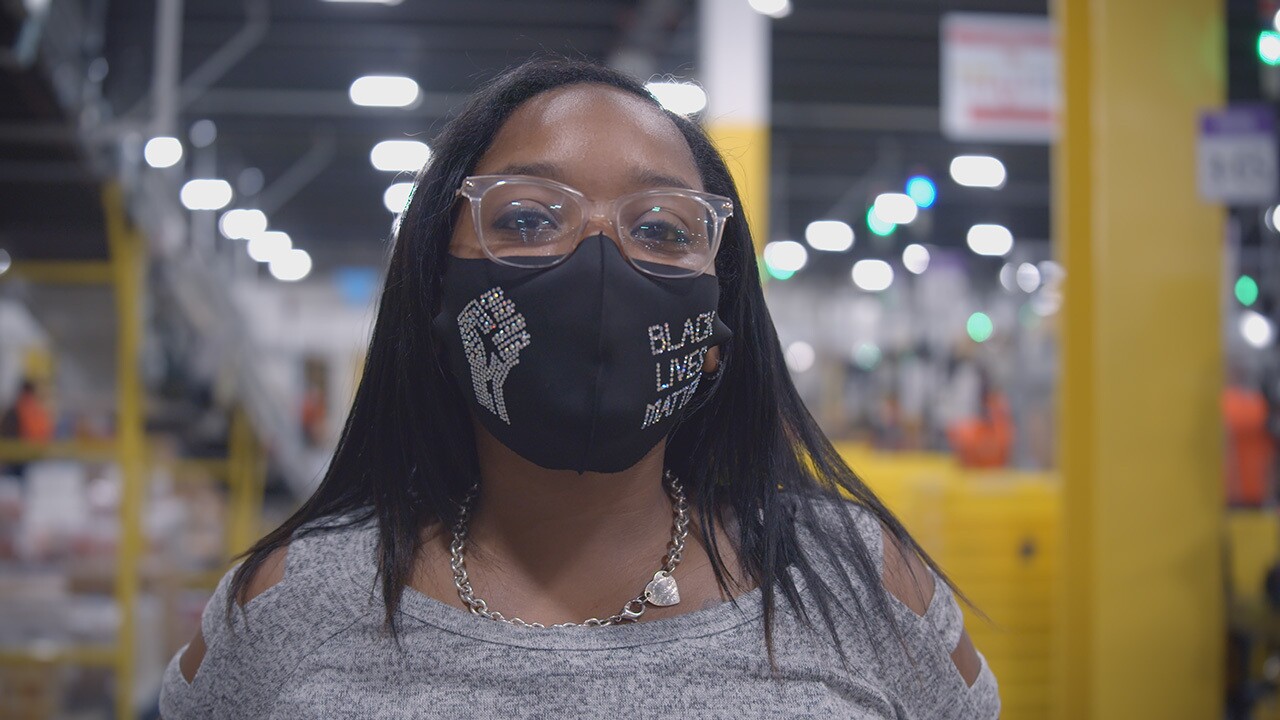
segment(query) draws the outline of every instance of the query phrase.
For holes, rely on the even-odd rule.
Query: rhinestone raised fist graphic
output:
[[[514,303],[505,297],[500,287],[494,287],[468,303],[459,314],[457,319],[465,352],[471,371],[475,395],[480,405],[497,415],[507,424],[511,423],[505,404],[503,387],[510,370],[519,363],[519,352],[530,344],[532,338],[527,331],[525,317],[517,312]],[[493,346],[493,353],[486,348],[486,335]]]

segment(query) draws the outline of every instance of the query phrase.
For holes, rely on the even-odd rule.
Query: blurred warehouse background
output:
[[[0,0],[0,718],[153,717],[162,666],[193,634],[206,598],[232,556],[288,515],[319,480],[354,391],[394,226],[434,135],[479,82],[539,52],[596,58],[646,81],[663,105],[707,124],[744,187],[769,299],[790,369],[811,410],[852,463],[992,619],[968,624],[1001,681],[1006,718],[1280,718],[1280,530],[1276,509],[1280,223],[1275,114],[1280,92],[1278,0],[1170,0],[1164,3],[1009,0]]]

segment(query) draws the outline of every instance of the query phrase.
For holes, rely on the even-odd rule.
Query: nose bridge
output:
[[[616,227],[614,214],[614,203],[609,201],[595,201],[586,203],[586,221],[580,239],[584,239],[598,234],[604,234],[621,247],[620,230]]]

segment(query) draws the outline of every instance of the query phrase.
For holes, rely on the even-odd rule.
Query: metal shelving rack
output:
[[[228,488],[226,555],[230,557],[246,549],[257,536],[265,474],[265,457],[246,413],[238,409],[233,413],[227,459],[165,461],[151,457],[144,429],[145,392],[141,380],[138,361],[144,331],[142,309],[146,247],[143,237],[127,219],[121,187],[111,182],[102,189],[102,201],[106,221],[107,261],[80,259],[23,263],[19,259],[4,276],[41,284],[109,285],[113,293],[116,322],[116,419],[114,439],[103,442],[55,442],[37,445],[15,441],[0,441],[0,461],[21,462],[58,459],[96,463],[115,462],[121,473],[118,545],[112,588],[120,619],[113,646],[68,647],[50,651],[15,648],[0,648],[0,665],[71,664],[111,668],[115,674],[115,718],[135,717],[136,614],[138,597],[144,580],[141,564],[145,549],[143,515],[148,471],[155,463],[170,462],[178,481],[193,474],[223,478]],[[189,573],[175,579],[186,587],[213,587],[220,573]]]

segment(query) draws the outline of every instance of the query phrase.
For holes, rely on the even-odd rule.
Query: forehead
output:
[[[534,165],[550,168],[546,173],[591,195],[618,194],[653,184],[642,178],[669,177],[692,189],[703,190],[696,164],[681,132],[657,106],[626,92],[600,84],[580,84],[554,89],[531,98],[516,109],[497,133],[494,140],[477,165],[476,174],[504,173],[505,168]]]

